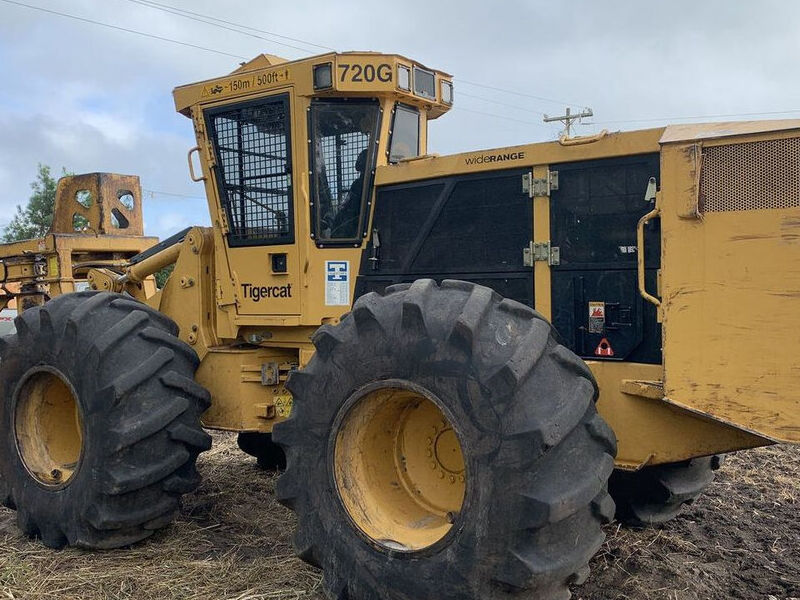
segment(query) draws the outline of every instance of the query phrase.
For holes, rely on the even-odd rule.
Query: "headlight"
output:
[[[326,89],[332,87],[332,63],[325,63],[323,64],[315,65],[313,68],[313,86],[315,90]]]
[[[397,81],[397,85],[399,89],[406,91],[410,91],[411,88],[410,83],[410,70],[408,66],[402,65],[398,65]]]
[[[453,100],[453,87],[452,82],[442,80],[441,83],[441,102],[452,106]]]

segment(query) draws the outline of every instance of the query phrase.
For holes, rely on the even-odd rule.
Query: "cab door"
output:
[[[292,171],[291,97],[289,91],[251,101],[207,109],[206,119],[215,154],[214,175],[226,223],[226,257],[235,287],[239,314],[297,315],[300,311],[299,259],[296,244],[296,215]]]

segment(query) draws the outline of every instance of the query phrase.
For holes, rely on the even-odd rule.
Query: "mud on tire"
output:
[[[550,325],[529,307],[501,297],[487,288],[462,281],[420,281],[388,287],[383,296],[373,292],[360,298],[338,326],[322,326],[313,338],[317,352],[305,369],[292,373],[287,384],[295,399],[291,417],[274,429],[274,439],[286,449],[288,468],[277,484],[278,499],[298,513],[295,547],[303,559],[322,568],[328,596],[339,600],[447,598],[453,600],[486,600],[524,596],[545,600],[569,598],[569,585],[582,583],[588,575],[587,563],[605,539],[600,526],[613,518],[614,505],[606,487],[616,451],[616,437],[595,410],[596,386],[586,364],[556,342]],[[359,483],[343,481],[335,471],[339,436],[347,435],[341,420],[365,391],[383,385],[422,390],[434,400],[458,435],[466,471],[462,509],[448,514],[453,526],[437,541],[417,550],[366,535],[342,499],[348,487]]]
[[[199,415],[210,405],[209,393],[192,379],[199,360],[194,352],[177,338],[177,325],[156,310],[127,297],[109,293],[85,292],[61,295],[41,307],[26,310],[15,322],[17,331],[0,342],[0,432],[0,502],[17,511],[19,525],[25,534],[38,537],[51,548],[71,545],[89,548],[114,548],[138,542],[171,522],[178,512],[180,495],[195,489],[200,481],[194,465],[199,452],[210,448],[211,438],[200,428]],[[37,376],[71,389],[82,438],[79,460],[68,466],[69,480],[59,485],[57,468],[49,476],[40,466],[58,462],[63,448],[43,453],[41,441],[51,427],[59,428],[46,401],[39,412],[30,412],[26,384]],[[29,433],[38,430],[39,439]]]

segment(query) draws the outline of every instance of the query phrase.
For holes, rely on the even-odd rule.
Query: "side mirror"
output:
[[[648,181],[647,187],[645,193],[644,200],[647,202],[654,202],[656,198],[657,186],[657,182],[655,177],[650,177]]]

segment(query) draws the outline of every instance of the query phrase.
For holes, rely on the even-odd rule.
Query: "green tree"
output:
[[[2,237],[4,242],[9,242],[42,237],[48,232],[53,219],[57,180],[52,176],[50,167],[39,163],[36,181],[31,184],[32,192],[27,205],[24,209],[18,205],[16,213],[10,223],[4,230]],[[62,169],[64,175],[68,175],[66,171]]]
[[[156,280],[156,284],[158,289],[162,289],[165,285],[167,280],[171,275],[176,265],[172,264],[165,267],[158,271],[154,275]]]

